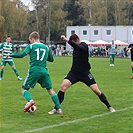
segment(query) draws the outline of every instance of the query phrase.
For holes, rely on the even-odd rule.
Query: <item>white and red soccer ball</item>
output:
[[[35,112],[37,108],[36,105],[32,105],[29,109],[28,112],[31,113]],[[29,102],[27,102],[25,106],[25,107],[28,106]]]

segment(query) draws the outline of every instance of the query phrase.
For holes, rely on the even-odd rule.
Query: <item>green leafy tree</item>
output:
[[[60,35],[62,34],[66,34],[66,28],[69,24],[70,26],[72,22],[69,20],[65,20],[65,18],[67,14],[68,13],[63,12],[62,8],[64,3],[65,2],[60,2],[60,6],[58,1],[54,1],[52,2],[51,0],[51,6],[50,19],[50,23],[51,35],[51,39],[52,41],[56,41],[56,42],[60,41]]]
[[[71,21],[67,20],[65,20],[66,15],[67,15],[62,9],[64,2],[64,0],[60,1],[60,2],[56,0],[33,0],[33,2],[35,6],[35,12],[34,12],[36,17],[34,23],[35,21],[36,27],[38,26],[38,30],[40,34],[42,41],[43,39],[46,43],[49,39],[52,41],[56,41],[54,42],[60,41],[60,36],[61,34],[65,34],[66,30],[66,26],[71,24]],[[36,29],[37,31],[37,28]]]
[[[129,7],[129,21],[130,25],[133,25],[133,3],[131,3]]]
[[[33,10],[34,11],[29,11],[27,14],[27,19],[25,20],[26,24],[23,29],[23,33],[22,37],[23,35],[23,40],[29,41],[28,40],[29,34],[33,31],[37,31],[37,30],[36,26],[37,28],[36,24],[36,20],[35,11]]]
[[[66,20],[68,20],[72,21],[72,24],[73,26],[80,25],[78,26],[82,25],[86,25],[86,21],[84,17],[84,8],[83,7],[78,0],[68,0],[68,1],[64,3],[64,5],[63,10],[69,14],[66,16]]]
[[[85,1],[80,0],[80,1],[84,7],[85,11],[85,17],[87,21],[88,24],[97,25],[110,25],[108,26],[117,25],[132,25],[133,21],[132,12],[133,8],[132,10],[133,1],[131,0],[125,0],[127,1],[119,0],[83,0]]]
[[[23,31],[25,24],[26,26],[26,12],[25,8],[19,7],[17,7],[17,3],[15,3],[20,1],[11,2],[10,0],[2,0],[1,3],[1,15],[4,21],[4,23],[2,23],[2,24],[1,28],[2,26],[1,32],[2,30],[2,38],[5,39],[5,37],[9,35],[14,39],[22,39],[23,32],[24,30]]]
[[[107,0],[107,6],[106,4],[107,8],[107,25],[111,26],[116,25],[115,12],[115,5],[114,1],[109,1]]]

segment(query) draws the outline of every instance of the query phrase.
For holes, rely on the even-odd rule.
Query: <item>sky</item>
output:
[[[33,10],[33,6],[31,0],[21,0],[21,2],[22,2],[27,6],[29,6],[29,9],[32,10]]]

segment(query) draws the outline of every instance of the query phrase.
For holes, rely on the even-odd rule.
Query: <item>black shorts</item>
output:
[[[67,79],[72,83],[70,84],[75,84],[75,83],[80,81],[84,83],[88,86],[90,87],[92,85],[96,83],[95,79],[94,78],[90,72],[89,72],[85,74],[80,74],[73,71],[69,71],[69,72],[65,78],[63,79]]]

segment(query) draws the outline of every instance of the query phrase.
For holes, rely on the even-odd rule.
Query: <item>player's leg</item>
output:
[[[60,89],[58,93],[58,98],[59,96],[60,105],[62,103],[64,99],[65,91],[73,84],[74,84],[79,81],[76,74],[73,74],[75,73],[70,71],[64,79],[60,87]]]
[[[62,101],[63,103],[65,91],[71,86],[71,83],[69,79],[64,79],[60,87],[60,89],[58,93],[58,97],[61,105]]]
[[[4,71],[4,66],[1,66],[1,71],[0,76],[0,80],[2,80]]]
[[[31,95],[29,91],[24,89],[24,88],[21,89],[22,93],[22,94],[24,97],[29,103],[24,109],[24,112],[28,112],[29,108],[33,105],[35,105],[35,104],[34,100],[33,100]]]
[[[23,87],[21,90],[22,94],[27,101],[30,102],[32,99],[32,97],[29,91],[24,89]]]
[[[22,77],[21,79],[17,70],[13,61],[8,61],[8,63],[12,68],[16,76],[17,76],[18,80],[22,80]]]
[[[53,89],[52,87],[52,83],[47,69],[44,68],[39,75],[38,81],[37,81],[41,86],[42,88],[46,88],[51,97],[52,100],[54,104],[57,109],[57,111],[56,109],[54,113],[62,114],[62,111],[60,107],[60,103],[57,95]]]
[[[116,56],[116,54],[112,54],[112,59],[113,59],[112,63],[113,65],[111,66],[114,66],[114,60]]]
[[[97,84],[95,83],[96,84],[92,84],[90,87],[92,90],[99,98],[108,108],[111,106],[105,96],[98,88]]]
[[[34,75],[34,71],[30,72],[28,70],[28,73],[22,85],[22,87],[21,91],[24,98],[29,102],[28,107],[27,105],[24,109],[24,112],[27,112],[32,105],[35,104],[35,103],[32,97],[30,92],[29,91],[30,88],[34,88],[34,86],[35,86],[37,82],[38,76],[36,73]]]
[[[77,82],[78,82],[77,77],[76,75],[71,72],[70,71],[64,79],[60,87],[60,89],[58,93],[58,96],[60,104],[64,101],[65,91],[73,84]],[[49,114],[54,114],[56,111],[56,107],[53,107],[55,108],[47,113]]]
[[[115,61],[113,57],[113,65]]]
[[[99,90],[98,85],[97,85],[95,80],[91,73],[88,73],[88,74],[82,77],[81,76],[81,81],[85,83],[87,86],[91,88],[94,93],[98,96],[102,103],[103,102],[111,112],[115,112],[116,111],[112,108],[105,95]]]
[[[47,88],[48,93],[50,94],[51,98],[55,105],[56,109],[56,110],[53,111],[52,114],[56,114],[54,113],[62,114],[62,110],[61,109],[59,100],[57,95],[53,89],[49,89],[49,91]],[[48,114],[51,114],[51,113],[48,112]]]
[[[106,97],[98,88],[97,84],[92,84],[90,87],[94,93],[98,96],[102,103],[103,102],[111,112],[115,112],[115,111],[111,106]]]
[[[67,79],[64,79],[61,86],[59,91],[58,94],[59,103],[61,104],[62,103],[64,99],[64,95],[67,88],[71,86],[71,82]],[[57,111],[58,109],[56,105],[53,110],[49,111],[48,114],[55,114]]]
[[[2,80],[4,72],[4,69],[6,65],[6,61],[2,61],[1,64],[1,69],[0,76],[0,80]]]
[[[110,66],[114,66],[112,65],[113,63],[113,58],[111,53],[110,56]]]

